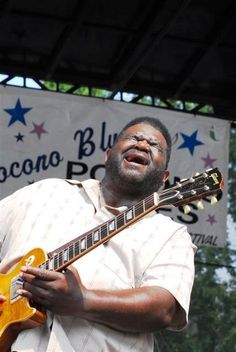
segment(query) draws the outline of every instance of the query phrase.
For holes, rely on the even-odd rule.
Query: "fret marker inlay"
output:
[[[85,239],[82,239],[81,242],[81,250],[84,250],[86,247],[85,243]]]
[[[131,220],[133,218],[133,214],[132,209],[130,210],[126,213],[126,218],[127,220]]]
[[[67,249],[65,250],[64,251],[63,256],[64,262],[67,262],[68,260],[68,249]]]
[[[94,233],[94,241],[98,241],[99,239],[99,232],[97,229]]]
[[[109,231],[113,231],[115,228],[115,224],[114,220],[110,222],[109,225]]]

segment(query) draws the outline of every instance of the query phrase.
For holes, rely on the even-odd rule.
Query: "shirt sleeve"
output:
[[[184,328],[183,327],[187,324],[191,293],[193,284],[195,271],[194,270],[194,254],[196,250],[196,246],[192,242],[190,235],[189,235],[185,226],[182,226],[177,229],[173,236],[167,241],[161,250],[146,269],[143,275],[141,286],[159,286],[169,291],[175,298],[183,309],[185,314],[185,325],[172,327],[177,330]]]

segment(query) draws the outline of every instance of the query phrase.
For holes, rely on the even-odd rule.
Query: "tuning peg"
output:
[[[196,171],[195,176],[199,176],[200,174],[201,173],[197,172]]]
[[[190,213],[191,209],[189,205],[185,205],[184,207],[183,205],[184,213],[185,215],[186,213],[186,215]]]
[[[218,203],[218,199],[214,196],[212,196],[211,199],[211,205],[214,205]]]
[[[203,210],[204,208],[204,203],[203,205],[202,201],[198,201],[197,204],[198,211],[199,210]]]

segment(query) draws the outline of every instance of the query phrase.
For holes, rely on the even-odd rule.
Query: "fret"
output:
[[[146,210],[153,206],[154,204],[154,195],[150,195],[150,196],[144,199],[145,204],[144,205],[144,209]]]
[[[92,236],[90,232],[87,236],[87,249],[91,247],[93,243],[92,242]]]
[[[103,239],[107,236],[108,232],[108,228],[107,230],[108,226],[108,223],[106,223],[102,225],[101,228],[101,239]]]
[[[74,257],[74,245],[73,244],[69,246],[69,260],[73,259]]]
[[[124,212],[120,214],[116,217],[117,229],[118,229],[125,225],[125,214]]]
[[[53,256],[53,270],[56,270],[58,267],[58,255],[57,254]]]
[[[79,241],[78,241],[76,242],[75,243],[75,256],[78,256],[80,254],[80,250]]]
[[[144,203],[140,202],[138,203],[134,206],[134,210],[135,216],[136,217],[140,215],[144,212],[143,204]]]
[[[61,267],[62,265],[63,263],[64,265],[63,260],[63,253],[61,252],[59,252],[58,257],[58,266]]]

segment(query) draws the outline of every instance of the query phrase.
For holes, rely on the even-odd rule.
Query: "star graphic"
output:
[[[11,114],[11,118],[9,122],[8,127],[15,123],[17,121],[21,122],[22,124],[26,125],[25,118],[25,116],[23,116],[33,108],[23,108],[21,104],[20,99],[18,98],[16,103],[15,108],[8,109],[4,109],[10,116]]]
[[[184,141],[177,149],[188,148],[191,155],[195,154],[194,153],[194,149],[196,146],[203,145],[204,143],[196,139],[197,137],[198,130],[197,130],[190,136],[185,135],[187,134],[181,133],[181,134],[184,140]]]
[[[18,135],[13,136],[16,138],[16,142],[21,141],[23,142],[24,135],[22,135],[19,131]]]
[[[208,214],[208,219],[205,221],[208,222],[212,225],[215,223],[217,223],[216,218],[215,220],[215,215],[212,215]]]
[[[31,132],[30,130],[30,133],[34,133],[37,134],[37,135],[40,140],[42,134],[44,133],[48,133],[44,128],[44,123],[46,122],[43,122],[40,124],[39,125],[33,122],[34,128]]]
[[[218,159],[212,158],[211,159],[209,152],[208,152],[206,157],[203,157],[201,158],[205,163],[204,167],[206,168],[211,167],[209,168],[214,168],[213,163]]]

